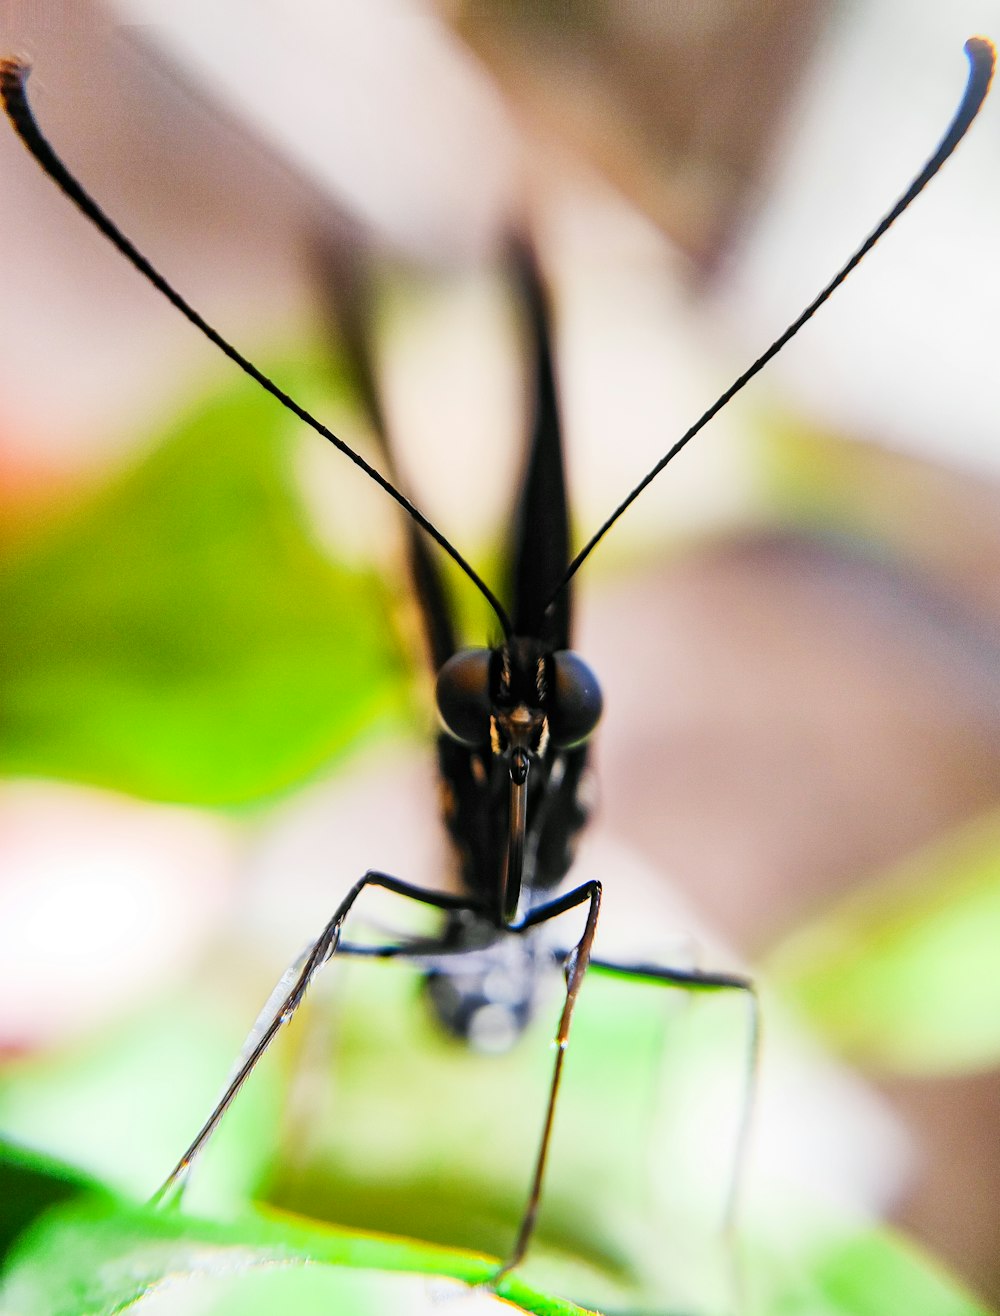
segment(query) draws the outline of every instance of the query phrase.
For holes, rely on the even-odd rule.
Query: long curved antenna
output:
[[[673,446],[633,489],[574,558],[549,601],[549,608],[603,537],[643,491],[690,441],[797,333],[842,283],[888,229],[918,195],[946,161],[966,132],[977,114],[988,92],[994,71],[995,51],[993,44],[984,37],[971,37],[963,47],[970,63],[969,77],[961,103],[941,143],[906,191],[849,260],[797,318],[718,399]]]
[[[63,192],[108,239],[121,254],[191,323],[197,328],[233,362],[279,402],[339,450],[392,497],[421,529],[445,551],[478,589],[494,611],[507,638],[513,633],[511,623],[502,605],[474,569],[440,531],[385,477],[352,448],[297,402],[233,346],[184,299],[150,263],[68,171],[38,127],[27,100],[24,86],[31,67],[19,59],[9,57],[0,60],[0,96],[12,125],[26,147],[44,171]]]

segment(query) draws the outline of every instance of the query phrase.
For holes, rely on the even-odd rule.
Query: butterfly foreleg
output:
[[[469,909],[468,899],[445,893],[428,891],[387,874],[370,870],[353,885],[319,935],[292,963],[279,980],[249,1032],[221,1096],[192,1142],[152,1199],[154,1206],[178,1201],[188,1181],[195,1161],[205,1148],[246,1081],[282,1027],[294,1017],[316,975],[338,950],[351,954],[362,953],[363,947],[341,946],[341,935],[345,921],[362,892],[371,887],[378,887],[419,903],[444,910]],[[406,953],[407,947],[399,946],[381,950]],[[431,943],[421,943],[424,952]]]
[[[555,1037],[556,1052],[542,1132],[536,1154],[530,1190],[512,1251],[503,1265],[491,1279],[493,1288],[524,1259],[534,1230],[540,1201],[557,1100],[574,1007],[588,966],[597,926],[602,890],[600,882],[593,880],[556,899],[533,910],[509,929],[516,933],[525,932],[584,904],[589,905],[583,932],[577,944],[564,959],[566,994]]]

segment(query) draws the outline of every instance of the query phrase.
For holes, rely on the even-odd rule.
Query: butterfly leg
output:
[[[753,981],[744,975],[673,969],[651,963],[622,963],[593,957],[590,966],[595,973],[662,985],[693,993],[737,992],[743,995],[748,1009],[747,1034],[742,1102],[734,1140],[730,1174],[722,1218],[721,1238],[726,1252],[732,1310],[739,1312],[746,1309],[744,1276],[737,1244],[737,1218],[756,1101],[760,1053],[761,1021],[759,998]]]
[[[520,933],[587,903],[588,909],[584,930],[577,944],[565,957],[566,995],[555,1038],[556,1053],[543,1127],[536,1156],[530,1189],[514,1245],[506,1261],[491,1278],[490,1283],[493,1288],[524,1259],[535,1228],[554,1120],[556,1106],[573,1012],[589,961],[596,931],[602,891],[600,882],[593,880],[562,896],[535,909],[510,928],[511,932]]]
[[[692,993],[737,992],[744,996],[748,1008],[747,1038],[742,1106],[735,1139],[732,1163],[733,1168],[726,1196],[723,1218],[723,1232],[730,1237],[735,1228],[755,1104],[760,1054],[761,1022],[759,999],[753,981],[744,975],[673,969],[648,963],[620,963],[595,957],[591,959],[591,966],[595,972],[637,981],[650,982]]]
[[[204,1149],[245,1082],[283,1025],[288,1023],[297,1011],[313,979],[338,949],[345,920],[361,893],[369,887],[379,887],[419,903],[445,910],[469,909],[469,902],[463,897],[425,890],[384,873],[369,871],[354,884],[316,940],[295,960],[282,976],[251,1029],[220,1099],[188,1148],[152,1199],[152,1205],[164,1205],[178,1201],[190,1176],[194,1162]],[[357,953],[360,948],[350,947],[347,953]]]

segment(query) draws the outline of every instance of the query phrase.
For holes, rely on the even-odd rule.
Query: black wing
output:
[[[532,387],[532,418],[527,464],[516,511],[510,553],[512,580],[514,634],[542,640],[554,650],[568,648],[571,622],[570,589],[563,589],[549,609],[548,602],[564,574],[569,560],[569,525],[560,423],[552,353],[549,310],[537,263],[531,249],[521,244],[515,250],[515,265],[531,337]]]

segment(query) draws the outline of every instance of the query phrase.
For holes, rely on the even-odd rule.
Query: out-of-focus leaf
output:
[[[468,1252],[338,1228],[279,1213],[247,1213],[234,1223],[220,1224],[180,1214],[141,1209],[96,1189],[38,1219],[22,1236],[0,1281],[0,1307],[24,1316],[88,1316],[132,1310],[163,1314],[197,1310],[218,1316],[280,1310],[306,1314],[348,1310],[355,1316],[395,1311],[432,1313],[450,1298],[472,1316],[501,1307],[486,1292],[444,1291],[438,1278],[474,1287],[488,1279],[497,1262]],[[769,1316],[879,1316],[888,1311],[905,1311],[908,1316],[985,1316],[985,1309],[908,1244],[884,1230],[844,1235],[835,1229],[803,1259],[775,1255],[768,1249],[753,1249],[747,1312]],[[543,1316],[579,1316],[585,1309],[531,1287],[515,1275],[500,1284],[499,1295],[515,1309]],[[63,1186],[74,1180],[73,1171],[38,1160],[30,1171]],[[9,1159],[22,1169],[28,1164],[20,1154]],[[7,1168],[8,1153],[0,1153],[0,1173]]]
[[[935,1261],[892,1232],[883,1228],[847,1231],[831,1222],[819,1226],[810,1245],[781,1249],[780,1240],[748,1249],[745,1271],[747,1316],[884,1316],[888,1313],[904,1313],[908,1316],[988,1316],[988,1310],[942,1270]],[[790,1233],[794,1235],[802,1220],[790,1221]]]
[[[102,1191],[95,1182],[74,1169],[31,1150],[0,1140],[0,1264],[2,1264],[14,1241],[36,1218],[55,1205],[85,1194],[95,1195]]]
[[[0,579],[0,614],[4,619],[0,770],[81,780],[153,798],[218,804],[251,800],[296,783],[347,746],[360,731],[400,712],[401,663],[393,648],[386,597],[375,573],[334,565],[309,537],[290,479],[294,442],[285,413],[261,391],[242,384],[189,415],[139,466],[34,540],[21,542]],[[344,463],[344,479],[361,478]]]
[[[991,815],[854,895],[815,922],[792,935],[777,950],[766,967],[770,979],[806,1012],[815,1025],[847,1052],[870,1063],[910,1073],[943,1074],[995,1065],[1000,1055],[1000,816]]]
[[[145,1309],[148,1297],[174,1299],[149,1310],[189,1311],[192,1292],[207,1311],[262,1310],[269,1301],[297,1312],[350,1311],[358,1316],[392,1310],[416,1311],[429,1294],[426,1278],[407,1283],[403,1275],[445,1277],[473,1286],[487,1281],[498,1265],[488,1258],[422,1244],[317,1225],[292,1216],[250,1215],[233,1224],[217,1224],[171,1212],[156,1212],[104,1197],[53,1211],[22,1238],[0,1292],[3,1309],[27,1316],[75,1316]],[[583,1310],[572,1304],[537,1292],[512,1275],[500,1284],[500,1293],[513,1307],[542,1316],[573,1316]],[[323,1268],[323,1281],[273,1280],[275,1271],[305,1268]]]
[[[785,1299],[766,1309],[773,1316],[883,1316],[890,1312],[918,1316],[988,1316],[987,1309],[973,1298],[929,1258],[886,1229],[858,1233],[841,1240],[835,1240],[816,1253],[809,1268],[812,1291],[789,1289]]]
[[[92,1039],[87,1047],[75,1046],[27,1057],[5,1068],[0,1083],[0,1127],[20,1144],[37,1147],[85,1169],[118,1192],[140,1199],[152,1195],[198,1128],[222,1085],[249,1022],[235,1005],[229,1014],[219,1002],[191,996],[172,997]],[[248,1199],[266,1171],[282,1100],[281,1067],[274,1062],[261,1065],[225,1120],[196,1179],[199,1209],[208,1214],[224,1213]],[[239,966],[229,964],[224,971],[238,983]]]
[[[806,528],[811,535],[824,531],[843,542],[876,548],[876,553],[886,564],[897,563],[923,591],[943,592],[949,600],[946,613],[938,609],[935,619],[940,629],[944,622],[996,678],[996,619],[1000,613],[997,565],[1000,557],[1000,492],[994,482],[965,470],[942,465],[875,444],[845,441],[845,436],[804,426],[799,419],[772,408],[755,434],[755,468],[773,515]]]

